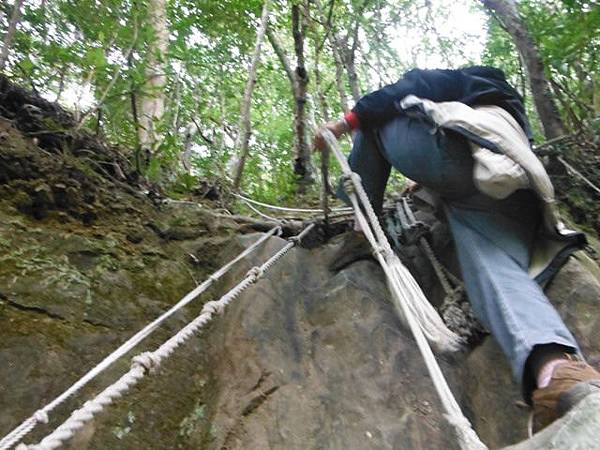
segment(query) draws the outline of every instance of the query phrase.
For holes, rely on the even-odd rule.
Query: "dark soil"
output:
[[[4,76],[0,77],[0,197],[9,199],[22,212],[39,220],[50,216],[61,221],[73,218],[87,224],[91,224],[108,211],[121,208],[132,211],[151,203],[141,192],[143,187],[139,174],[117,148],[108,145],[86,131],[77,130],[73,115],[57,105],[12,84]]]

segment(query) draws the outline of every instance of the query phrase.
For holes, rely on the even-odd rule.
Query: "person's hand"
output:
[[[319,151],[324,149],[326,144],[323,135],[323,130],[327,129],[333,133],[336,138],[338,138],[342,135],[350,131],[350,127],[344,118],[340,120],[328,122],[317,131],[314,137],[313,146],[315,151]]]

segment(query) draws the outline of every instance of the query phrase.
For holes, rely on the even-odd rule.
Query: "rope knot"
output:
[[[147,373],[154,374],[157,370],[161,362],[161,358],[151,352],[144,352],[132,358],[131,368],[142,367]]]
[[[264,270],[260,268],[262,267],[255,266],[249,270],[246,276],[248,277],[252,277],[252,281],[254,282],[258,280],[259,278],[263,276],[264,272]]]
[[[356,184],[361,185],[362,181],[360,175],[354,172],[350,172],[352,173],[342,175],[341,180],[343,187],[344,191],[349,195],[357,193]]]
[[[224,305],[218,301],[210,301],[206,303],[205,303],[202,310],[202,313],[215,314],[219,315],[223,313]]]
[[[36,422],[46,424],[49,422],[49,418],[47,413],[43,410],[40,409],[33,414],[33,418],[34,418]]]

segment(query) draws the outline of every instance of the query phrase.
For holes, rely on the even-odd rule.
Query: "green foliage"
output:
[[[539,50],[544,61],[547,75],[551,82],[552,90],[564,120],[571,129],[578,128],[600,114],[600,81],[599,68],[600,46],[600,8],[592,2],[581,0],[523,0],[519,2],[520,13]],[[489,27],[489,40],[483,58],[485,63],[501,67],[509,76],[515,85],[520,86],[522,91],[528,94],[525,76],[519,60],[518,54],[507,34],[503,31],[495,19],[491,19]],[[528,100],[528,109],[533,113],[532,101]]]
[[[196,179],[221,180],[228,178],[228,163],[234,154],[240,108],[263,0],[171,0],[167,2],[168,50],[158,58],[164,65],[167,85],[158,93],[147,86],[151,47],[158,37],[149,20],[149,0],[60,0],[40,2],[26,1],[6,69],[15,79],[73,108],[85,126],[100,131],[109,141],[129,150],[132,161],[139,150],[139,109],[135,117],[132,105],[139,107],[142,99],[163,94],[166,110],[156,125],[160,139],[144,169],[147,178],[167,186],[174,195],[183,195],[193,187]],[[470,11],[474,18],[484,16],[470,0],[443,1],[415,0],[322,0],[326,24],[322,20],[314,1],[296,0],[306,14],[307,35],[305,45],[306,66],[309,72],[309,115],[315,118],[308,128],[342,114],[335,82],[335,58],[328,38],[334,31],[347,49],[353,48],[362,93],[394,81],[411,67],[454,67],[481,62],[503,68],[512,84],[524,94],[530,114],[534,114],[526,77],[513,44],[494,18],[489,18],[487,36],[461,19],[457,11]],[[519,8],[542,53],[565,119],[571,127],[600,114],[599,72],[600,8],[585,0],[521,0]],[[250,157],[244,174],[243,189],[254,197],[273,202],[294,201],[298,187],[293,173],[294,141],[292,88],[272,47],[265,41],[252,102]],[[290,62],[295,65],[289,0],[274,0],[270,18],[271,28],[283,44]],[[183,149],[191,147],[193,171],[188,174],[181,165]],[[320,188],[318,183],[308,194],[316,198]],[[349,79],[344,75],[343,84],[349,95]],[[333,176],[340,171],[333,163]],[[316,74],[318,57],[319,85]]]

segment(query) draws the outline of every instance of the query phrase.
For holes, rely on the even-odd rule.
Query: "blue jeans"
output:
[[[557,344],[564,346],[566,351],[579,352],[576,341],[538,284],[527,273],[534,238],[541,217],[540,206],[535,194],[529,190],[520,190],[503,200],[496,200],[478,192],[473,183],[472,176],[473,161],[466,139],[451,132],[431,133],[428,126],[416,119],[400,116],[378,130],[366,133],[357,132],[349,159],[350,167],[361,176],[363,184],[376,210],[381,211],[385,187],[392,166],[411,179],[437,192],[443,199],[469,299],[476,317],[487,327],[499,344],[510,363],[516,380],[523,383],[526,391],[531,390],[531,374],[524,374],[527,359],[536,345]]]

